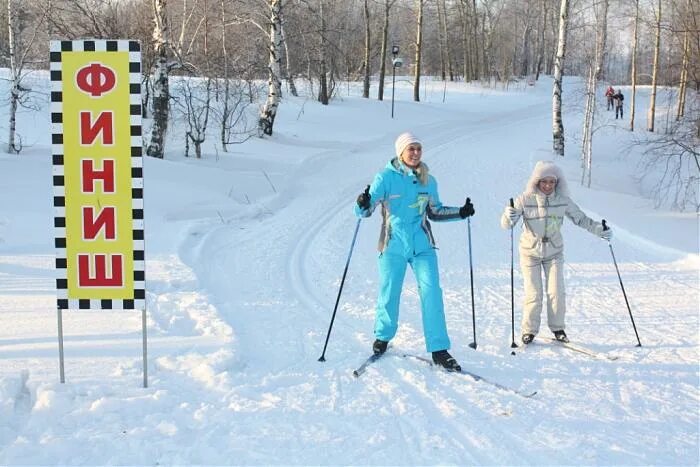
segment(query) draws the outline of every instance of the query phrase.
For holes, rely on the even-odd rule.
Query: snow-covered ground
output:
[[[619,359],[597,359],[542,342],[511,356],[510,234],[497,223],[507,199],[521,192],[535,161],[551,156],[551,81],[545,77],[535,86],[496,90],[456,83],[448,85],[443,103],[443,83],[427,81],[421,104],[412,102],[409,82],[398,80],[395,119],[390,119],[391,101],[362,100],[355,84],[325,108],[312,99],[284,97],[272,138],[253,139],[227,153],[209,144],[201,161],[182,158],[182,132],[171,130],[166,160],[145,159],[145,181],[149,388],[142,388],[140,312],[64,312],[66,384],[59,383],[54,277],[53,218],[48,112],[21,114],[19,126],[26,146],[21,156],[0,156],[0,464],[103,465],[243,464],[248,465],[516,465],[696,465],[700,463],[698,215],[656,210],[633,182],[635,154],[625,155],[631,137],[626,124],[601,108],[597,122],[607,124],[596,132],[592,188],[580,187],[578,81],[568,80],[565,90],[567,156],[557,159],[568,176],[575,200],[592,218],[606,218],[614,230],[613,247],[643,347],[639,349],[607,243],[566,223],[567,332],[573,341]],[[447,374],[401,354],[425,354],[415,281],[409,271],[402,300],[401,326],[388,355],[355,379],[351,373],[370,353],[377,282],[376,251],[380,215],[362,221],[324,363],[319,361],[357,219],[351,213],[355,198],[393,155],[393,138],[407,129],[423,138],[425,160],[438,180],[444,204],[460,206],[469,195],[478,212],[471,222],[477,343],[473,351],[467,223],[434,224],[453,353],[463,367],[490,380],[538,395],[528,399],[461,375]],[[523,288],[516,259],[516,334]],[[648,91],[640,90],[637,115],[644,115]],[[6,136],[6,107],[0,107],[1,134]]]

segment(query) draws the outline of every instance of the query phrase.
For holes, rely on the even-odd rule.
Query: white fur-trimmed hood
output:
[[[570,196],[568,184],[561,169],[551,161],[538,161],[535,165],[534,169],[526,185],[524,192],[527,194],[534,194],[541,193],[537,187],[538,182],[543,178],[548,177],[554,177],[558,180],[554,192],[560,195],[569,197]]]

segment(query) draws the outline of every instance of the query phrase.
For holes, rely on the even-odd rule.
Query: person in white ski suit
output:
[[[377,207],[381,206],[382,224],[379,245],[378,265],[380,278],[379,293],[376,309],[373,352],[380,355],[386,351],[388,343],[396,334],[398,327],[400,297],[406,269],[410,264],[416,278],[421,304],[422,322],[427,352],[432,352],[433,362],[451,371],[461,371],[457,361],[446,351],[451,347],[445,320],[442,290],[440,286],[435,242],[429,221],[458,221],[474,214],[474,208],[468,198],[463,207],[444,206],[440,200],[436,180],[429,172],[427,165],[421,161],[422,145],[419,139],[411,133],[402,133],[395,141],[396,156],[376,176],[366,191],[358,196],[353,212],[359,217],[369,217]]]
[[[568,342],[565,330],[565,309],[564,260],[563,255],[564,245],[561,228],[565,216],[576,225],[608,241],[612,236],[612,229],[604,230],[602,224],[594,221],[584,214],[581,210],[570,198],[567,182],[560,168],[550,161],[537,162],[522,194],[514,198],[514,207],[507,206],[501,217],[501,228],[508,229],[513,228],[519,219],[523,217],[523,229],[519,242],[519,259],[524,282],[525,293],[521,326],[521,338],[523,343],[529,344],[540,330],[540,318],[544,296],[542,277],[544,272],[544,290],[547,296],[547,324],[557,340]]]

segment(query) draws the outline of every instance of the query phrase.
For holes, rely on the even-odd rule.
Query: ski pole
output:
[[[354,232],[350,249],[345,266],[341,281],[340,286],[332,315],[323,350],[322,354],[318,360],[318,361],[323,362],[325,361],[325,354],[331,332],[338,307],[343,288],[347,273],[350,261],[354,248],[358,232],[362,218],[358,218]]]
[[[638,343],[637,347],[642,347],[639,337],[633,317],[626,293],[624,287],[616,260],[611,242],[608,239],[608,243],[615,267],[617,273],[621,288],[625,301],[634,330]],[[603,229],[604,231],[609,229],[607,225],[605,220],[603,218],[602,223]]]
[[[511,283],[511,316],[512,338],[511,348],[513,349],[518,347],[515,342],[514,321],[514,235],[513,233],[515,225],[512,225],[510,234],[511,248],[511,263],[510,267]],[[511,208],[514,208],[514,203],[513,198],[510,198],[509,203]],[[515,355],[515,351],[511,351],[511,355]]]
[[[476,337],[475,322],[475,313],[474,290],[473,270],[472,261],[472,251],[471,234],[471,230],[470,217],[467,217],[468,233],[468,240],[470,275],[471,297],[472,314],[473,334],[473,342],[468,345],[475,350],[477,347]],[[470,198],[467,198],[466,202],[470,204]]]

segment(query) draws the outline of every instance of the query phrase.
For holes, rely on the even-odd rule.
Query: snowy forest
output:
[[[0,465],[485,465],[700,466],[700,285],[700,2],[696,0],[0,0]],[[439,262],[440,304],[449,333],[449,352],[464,371],[450,373],[430,359],[423,319],[424,279],[407,269],[400,296],[401,322],[382,359],[374,356],[378,298],[384,284],[377,242],[387,231],[383,214],[357,218],[358,197],[403,151],[395,143],[406,131],[416,136],[436,201],[453,213],[472,203],[472,216],[427,224]],[[567,244],[556,299],[547,286],[547,300],[566,304],[566,343],[559,341],[544,309],[540,331],[527,345],[522,321],[531,296],[521,248],[528,226],[502,223],[543,161],[560,169],[545,178],[570,193],[574,216],[542,215]],[[106,99],[130,115],[118,129],[131,151],[118,149],[121,168],[72,170],[93,154],[111,154],[115,131],[99,116],[89,131],[97,144],[66,152],[63,130],[84,122],[88,70],[116,49],[127,77],[104,78],[125,90]],[[77,295],[77,306],[63,309],[71,254],[94,249],[69,251],[79,223],[87,243],[129,244],[134,291],[122,299]],[[128,220],[89,215],[114,211],[107,175],[125,185]],[[73,172],[103,188],[82,208],[66,207],[79,183]],[[387,197],[425,210],[422,189],[413,182],[420,204],[397,190]],[[609,226],[605,237],[584,226]],[[78,86],[57,87],[70,76]]]
[[[421,85],[427,76],[453,82],[480,82],[483,86],[504,88],[537,81],[541,75],[553,75],[553,152],[565,156],[564,127],[561,114],[562,75],[579,76],[588,81],[585,95],[575,97],[584,111],[582,154],[582,181],[590,187],[593,136],[596,130],[595,103],[607,86],[631,86],[627,98],[629,129],[641,133],[637,139],[647,159],[640,162],[640,178],[644,177],[645,165],[667,164],[666,174],[651,188],[658,203],[697,211],[698,141],[700,134],[700,6],[691,0],[187,0],[0,0],[0,66],[10,70],[9,117],[4,148],[9,153],[21,153],[23,129],[16,126],[17,108],[37,108],[36,99],[45,99],[25,80],[32,70],[48,69],[48,41],[52,39],[119,38],[140,40],[143,52],[143,114],[151,124],[143,142],[147,155],[163,159],[169,122],[175,118],[185,123],[184,154],[201,157],[201,146],[207,138],[216,138],[223,151],[254,136],[272,135],[281,98],[286,94],[307,96],[328,105],[342,92],[342,83],[362,82],[364,98],[387,100],[392,74],[411,82],[414,101],[421,101]],[[652,86],[647,115],[635,115],[636,86]],[[663,128],[656,128],[655,111],[662,105],[666,118]],[[657,102],[657,87],[674,89],[665,102]]]

